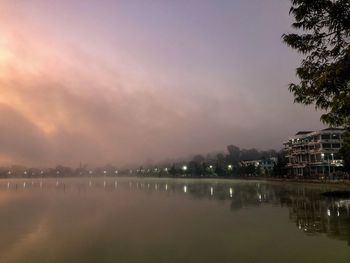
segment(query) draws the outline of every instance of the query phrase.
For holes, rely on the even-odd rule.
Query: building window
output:
[[[322,146],[324,149],[330,149],[331,148],[331,144],[329,143],[323,143]]]
[[[340,148],[341,147],[340,143],[333,143],[332,146],[332,148]]]
[[[339,140],[340,139],[340,135],[338,134],[332,134],[332,139]]]
[[[330,138],[330,134],[322,134],[321,137],[321,139],[325,140],[329,140]]]

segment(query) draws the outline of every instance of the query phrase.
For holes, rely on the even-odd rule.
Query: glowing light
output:
[[[0,65],[2,64],[6,64],[10,62],[14,57],[14,54],[7,48],[5,47],[8,46],[8,40],[2,37],[1,39],[0,37]]]
[[[184,193],[187,193],[187,186],[185,185],[183,189]]]
[[[212,188],[211,186],[210,191],[211,196],[213,196],[213,186]]]

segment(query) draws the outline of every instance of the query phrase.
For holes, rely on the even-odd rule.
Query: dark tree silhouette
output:
[[[282,35],[285,43],[305,56],[296,72],[301,82],[296,84],[292,83],[289,87],[290,91],[294,94],[296,102],[308,105],[313,104],[318,108],[326,111],[321,118],[322,121],[333,126],[350,126],[350,19],[350,0],[292,0],[292,6],[289,13],[294,17],[295,21],[292,25],[293,28],[302,32],[300,33],[291,33]]]

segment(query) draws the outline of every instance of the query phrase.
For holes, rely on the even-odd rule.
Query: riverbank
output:
[[[302,179],[282,178],[262,177],[258,177],[254,178],[240,178],[238,179],[245,180],[254,180],[270,182],[289,183],[302,184],[323,185],[335,186],[338,187],[350,189],[350,180],[327,180],[307,179]]]
[[[350,190],[350,180],[344,180],[340,179],[334,180],[328,180],[306,179],[279,178],[271,177],[176,177],[160,176],[162,177],[154,176],[141,177],[127,176],[110,177],[92,177],[95,179],[100,178],[109,178],[120,179],[124,178],[143,179],[160,179],[191,180],[195,181],[200,180],[220,180],[234,181],[238,180],[243,181],[257,181],[273,183],[303,184],[328,186],[335,187],[343,189],[347,189]],[[23,180],[28,181],[26,180],[47,179],[52,179],[56,180],[65,179],[91,178],[91,177],[87,177],[53,177],[37,178],[39,177],[33,178],[24,177],[8,178],[1,178],[1,180]]]

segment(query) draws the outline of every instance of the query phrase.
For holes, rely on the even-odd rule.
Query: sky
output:
[[[302,57],[281,42],[282,33],[291,32],[291,18],[288,13],[290,5],[289,0],[176,0],[119,0],[0,0],[0,165],[20,164],[44,167],[60,164],[74,166],[84,163],[94,166],[108,164],[123,165],[148,161],[157,161],[226,149],[226,145],[233,144],[243,148],[280,149],[284,140],[300,130],[316,130],[324,127],[319,118],[321,114],[312,107],[293,103],[293,96],[288,90],[288,84],[296,80],[295,71]]]

